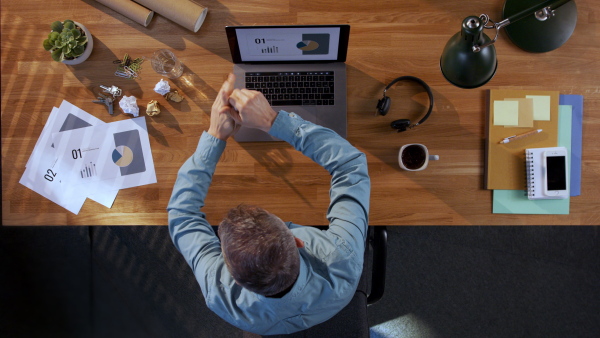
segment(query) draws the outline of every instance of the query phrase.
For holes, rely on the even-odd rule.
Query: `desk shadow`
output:
[[[117,65],[112,61],[119,59],[99,38],[93,36],[94,47],[89,59],[78,65],[71,65],[67,66],[71,71],[73,75],[89,92],[89,101],[95,100],[101,94],[109,95],[100,88],[100,85],[109,86],[115,85],[122,90],[122,95],[141,97],[144,92],[137,81],[116,76]],[[118,104],[120,96],[114,102],[113,117],[123,113]],[[142,63],[142,73],[150,68],[149,64]],[[70,98],[66,97],[67,101]],[[138,105],[142,103],[138,102]]]
[[[124,96],[135,96],[137,98],[137,104],[139,108],[139,116],[145,116],[146,106],[148,102],[153,98],[149,94],[148,99],[140,100],[144,95],[144,91],[138,82],[141,78],[137,80],[127,79],[113,75],[118,67],[111,61],[119,59],[101,40],[94,36],[94,49],[88,60],[78,65],[68,66],[74,76],[80,83],[84,85],[89,93],[86,93],[90,103],[89,107],[92,107],[91,101],[96,100],[100,94],[108,95],[99,85],[110,86],[114,85],[122,89],[122,96],[114,100],[112,118],[124,114],[129,117],[133,115],[125,114],[119,105],[120,99]],[[172,113],[170,113],[170,109],[174,109],[186,112],[191,110],[189,103],[184,100],[180,103],[176,103],[163,99],[159,99],[160,95],[156,94],[158,100],[161,107],[161,113],[154,117],[148,116],[149,120],[155,123],[159,123],[174,129],[179,133],[183,133],[178,122]],[[164,134],[157,129],[150,123],[147,124],[149,134],[157,140],[161,145],[169,146]],[[146,60],[142,65],[142,71],[139,76],[143,77],[145,72],[152,71],[150,64]],[[103,109],[108,116],[108,109],[102,104],[93,103],[93,111],[95,112]],[[84,109],[88,107],[86,102]],[[70,99],[65,95],[66,99]]]
[[[95,99],[98,93],[102,92],[98,85],[104,85],[108,86],[115,85],[122,89],[124,94],[128,90],[139,86],[133,81],[115,76],[114,74],[118,67],[112,61],[120,59],[92,32],[93,40],[93,49],[88,59],[82,63],[77,65],[66,65],[72,72],[75,77],[94,95],[91,99]]]
[[[403,118],[410,119],[413,123],[419,121],[425,114],[429,105],[426,93],[420,85],[407,81],[399,82],[386,92],[393,102],[389,112],[386,116],[374,116],[377,100],[382,97],[383,88],[394,78],[389,78],[387,83],[383,83],[354,67],[347,64],[348,80],[362,85],[358,86],[348,85],[349,91],[356,87],[356,92],[349,92],[348,121],[348,140],[363,151],[369,156],[375,156],[379,161],[405,179],[413,181],[433,195],[439,196],[437,193],[447,179],[453,179],[435,172],[434,165],[422,175],[409,175],[399,167],[397,160],[399,148],[406,143],[422,143],[427,145],[430,138],[440,140],[474,135],[471,131],[461,127],[459,115],[453,103],[433,87],[432,91],[434,96],[434,108],[429,118],[421,125],[401,133],[391,128],[390,123],[395,120]],[[274,175],[282,178],[309,206],[310,203],[293,185],[286,177],[292,165],[290,156],[285,148],[274,143],[272,149],[264,150],[261,145],[254,146],[253,143],[239,143],[254,159]],[[442,201],[460,215],[460,209],[469,204],[469,196],[452,197]],[[464,142],[464,149],[476,149],[480,151],[483,159],[484,141],[481,137],[468,137],[469,141]],[[430,149],[440,155],[441,161],[445,160],[443,152],[456,150],[454,143],[437,141],[436,149]],[[484,110],[484,92],[481,93],[482,115]],[[483,189],[483,179],[481,179],[479,188]],[[470,222],[476,223],[477,219],[469,219]],[[371,191],[373,196],[378,191]],[[403,75],[419,75],[417,74],[399,74]]]
[[[430,147],[431,153],[440,155],[440,162],[449,159],[444,157],[444,153],[456,150],[456,142],[441,142],[445,139],[464,138],[463,149],[478,150],[484,159],[484,139],[461,126],[459,114],[451,100],[435,88],[431,87],[434,97],[434,108],[428,119],[422,124],[406,131],[399,133],[390,126],[391,122],[398,119],[408,119],[413,123],[419,121],[425,114],[429,105],[427,94],[419,84],[406,81],[400,81],[386,92],[392,100],[391,108],[386,116],[375,116],[377,101],[382,97],[383,89],[396,77],[391,77],[383,83],[354,67],[347,65],[348,82],[360,83],[360,86],[348,86],[358,92],[349,92],[348,96],[354,98],[348,103],[356,103],[348,106],[349,141],[366,152],[368,156],[375,156],[386,166],[393,169],[397,174],[415,182],[433,195],[440,196],[435,193],[444,188],[444,182],[454,177],[436,172],[435,163],[419,175],[410,175],[398,166],[398,151],[402,145],[410,143],[420,143],[428,145],[428,140],[435,139],[435,149]],[[470,203],[469,196],[455,196],[442,201],[457,212]],[[482,115],[485,111],[485,92],[474,93],[481,96]],[[411,75],[419,77],[419,74],[406,73],[395,76]],[[483,178],[478,188],[483,189]],[[473,218],[469,222],[477,223],[477,219]],[[483,136],[484,127],[482,124],[481,128]],[[378,191],[371,191],[373,196]]]
[[[204,22],[197,33],[195,33],[166,18],[155,12],[152,21],[145,27],[135,22],[123,15],[93,0],[82,0],[91,6],[121,21],[125,24],[137,30],[141,33],[152,37],[161,43],[176,51],[182,51],[186,49],[186,43],[185,39],[188,39],[196,44],[201,46],[215,55],[222,57],[223,59],[230,60],[230,56],[228,50],[220,47],[227,44],[224,27],[220,33],[223,37],[223,44],[216,44],[212,41],[206,41],[215,30],[208,28],[213,25],[221,27],[228,25],[240,25],[230,13],[227,7],[215,0],[208,0],[204,1],[190,0],[192,2],[208,8],[208,12]]]
[[[120,20],[125,24],[136,29],[141,33],[151,36],[160,42],[176,50],[181,50],[185,49],[185,42],[182,35],[188,34],[192,32],[173,22],[172,25],[164,26],[157,24],[159,14],[155,12],[151,21],[146,28],[116,11],[94,0],[81,0],[84,2],[108,15]],[[165,18],[163,19],[172,22]]]
[[[170,79],[170,81],[178,87],[176,88],[181,90],[185,96],[194,102],[199,106],[209,106],[206,111],[210,112],[210,108],[217,94],[218,93],[199,76],[184,64],[184,69],[182,75],[176,79]],[[191,112],[191,109],[184,99],[178,108],[183,111]],[[179,104],[173,103],[174,107]],[[182,106],[187,105],[187,108]]]
[[[272,175],[278,177],[300,197],[308,206],[313,207],[312,203],[302,194],[286,176],[288,175],[290,170],[293,165],[292,158],[289,153],[289,144],[282,142],[270,142],[273,146],[266,150],[263,143],[247,143],[243,142],[238,144],[246,151],[262,166]],[[205,106],[204,111],[210,115],[211,107],[214,100],[218,93],[199,76],[185,65],[183,73],[178,79],[170,79],[187,97],[201,107]]]
[[[268,142],[273,146],[266,150],[263,142],[258,143],[252,142],[249,143],[243,142],[238,144],[249,154],[263,167],[272,175],[281,179],[289,188],[293,190],[296,195],[301,198],[306,205],[312,208],[314,206],[309,199],[305,197],[287,177],[294,163],[289,151],[296,151],[289,148],[289,144],[284,142]]]

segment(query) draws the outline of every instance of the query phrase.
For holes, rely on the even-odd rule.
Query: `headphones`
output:
[[[433,94],[429,86],[422,80],[416,77],[410,76],[403,76],[395,79],[390,83],[386,86],[383,92],[383,98],[378,101],[376,108],[376,115],[380,115],[385,116],[388,112],[390,108],[391,104],[391,98],[386,96],[386,91],[393,85],[398,81],[407,80],[413,81],[418,83],[423,86],[427,93],[429,98],[429,108],[427,112],[423,118],[417,123],[412,125],[409,119],[401,119],[391,122],[391,127],[395,129],[399,132],[406,131],[407,128],[410,129],[425,122],[431,113],[433,108],[434,101]]]

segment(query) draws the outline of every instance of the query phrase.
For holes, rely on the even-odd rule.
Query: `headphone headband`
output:
[[[396,83],[400,81],[407,80],[413,81],[418,83],[424,88],[428,95],[429,99],[429,107],[427,112],[421,120],[415,124],[411,125],[409,120],[400,120],[392,122],[392,126],[399,129],[399,131],[403,131],[407,128],[412,128],[425,122],[430,115],[433,109],[434,101],[433,93],[428,85],[424,81],[419,78],[412,76],[402,76],[395,79],[388,84],[385,88],[383,92],[383,98],[379,102],[377,106],[377,112],[382,115],[386,115],[390,105],[391,105],[390,100],[386,95],[386,91],[392,86]],[[396,122],[400,122],[400,124],[404,124],[404,127],[395,127]]]

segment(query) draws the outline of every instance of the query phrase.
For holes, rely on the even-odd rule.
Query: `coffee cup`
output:
[[[439,160],[439,155],[430,155],[428,149],[425,145],[421,144],[414,143],[410,144],[403,145],[400,149],[398,157],[399,164],[402,169],[409,171],[417,171],[424,170],[428,165],[429,161],[434,160]]]

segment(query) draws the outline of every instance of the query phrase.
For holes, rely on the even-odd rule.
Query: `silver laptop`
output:
[[[244,88],[261,91],[276,111],[283,110],[296,113],[305,119],[333,130],[343,137],[347,137],[346,70],[345,62],[347,54],[350,25],[311,25],[309,26],[227,26],[226,30],[234,67],[233,71],[236,76],[235,88]],[[242,127],[234,137],[237,142],[269,141],[279,141],[267,133],[257,129]]]

